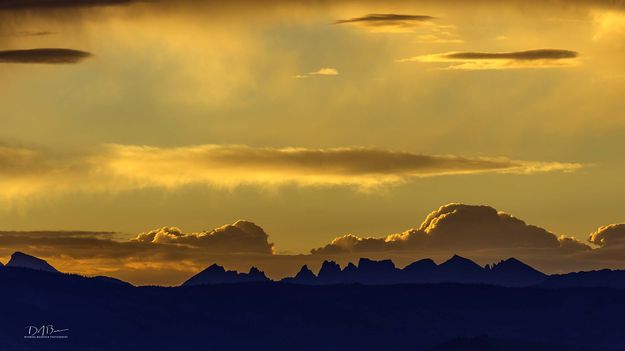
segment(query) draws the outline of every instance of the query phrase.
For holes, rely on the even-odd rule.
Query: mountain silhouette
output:
[[[358,265],[358,282],[365,284],[388,284],[397,283],[398,271],[391,260],[386,260],[376,261],[365,258],[360,258]]]
[[[308,267],[307,265],[304,265],[297,274],[293,277],[289,277],[282,279],[282,282],[310,285],[310,284],[314,284],[317,282],[317,278],[314,274]]]
[[[408,282],[421,283],[435,280],[436,271],[438,267],[434,261],[430,259],[423,259],[412,263],[408,265],[402,269],[402,282]]]
[[[224,284],[228,284],[248,282],[265,282],[269,280],[263,272],[254,267],[252,267],[248,273],[239,273],[235,271],[227,270],[224,267],[214,264],[195,275],[183,283],[182,286],[203,285]]]
[[[390,260],[376,261],[364,258],[341,269],[337,262],[325,261],[317,276],[305,265],[294,277],[284,279],[289,283],[270,282],[262,271],[252,267],[248,273],[236,273],[214,263],[178,287],[136,287],[111,277],[89,277],[15,266],[25,257],[15,253],[15,262],[0,269],[0,284],[3,288],[0,309],[7,318],[0,318],[0,350],[156,350],[236,350],[263,349],[260,345],[271,345],[271,350],[345,350],[378,351],[392,345],[394,350],[439,351],[499,350],[600,351],[625,350],[625,335],[622,331],[622,319],[625,314],[625,271],[602,270],[548,276],[513,258],[483,267],[457,255],[438,265],[429,259],[421,259],[399,270]],[[16,337],[17,330],[41,321],[66,329],[70,339],[54,344],[35,344],[33,340]],[[29,262],[43,262],[26,254]],[[496,285],[518,286],[510,288]]]
[[[437,269],[437,275],[436,280],[440,282],[469,283],[482,283],[487,282],[487,271],[476,263],[468,259],[455,254],[453,257],[439,265]]]
[[[324,261],[321,267],[317,276],[318,281],[323,284],[333,284],[340,283],[344,282],[344,280],[340,266],[336,262],[332,261]]]
[[[452,283],[479,284],[489,284],[514,287],[519,286],[529,286],[543,282],[548,276],[513,257],[493,265],[482,267],[469,259],[455,255],[448,260],[438,265],[431,259],[423,259],[410,264],[402,269],[398,269],[391,260],[385,260],[377,261],[365,258],[360,259],[357,266],[350,262],[343,270],[335,261],[324,261],[316,277],[305,265],[296,276],[283,279],[282,282],[300,284],[319,285],[356,283],[370,285],[403,284]]]
[[[6,266],[9,267],[14,267],[25,268],[49,272],[59,273],[59,271],[44,260],[18,251],[12,254],[10,259]]]
[[[509,258],[491,266],[487,266],[486,269],[489,270],[489,276],[490,282],[501,285],[514,287],[519,286],[529,286],[543,282],[547,277],[547,275],[520,261],[515,258]]]
[[[91,279],[108,283],[126,286],[130,286],[130,287],[134,286],[134,285],[130,283],[116,278],[105,276],[93,276],[95,277],[91,277]]]
[[[602,270],[580,272],[574,272],[566,274],[560,274],[548,276],[545,280],[539,283],[537,286],[549,288],[606,288],[625,289],[625,270],[616,270],[604,269]]]
[[[588,288],[544,288],[528,287],[510,288],[480,284],[333,284],[321,285],[247,282],[173,287],[135,287],[108,280],[15,267],[2,267],[0,271],[2,294],[0,301],[0,350],[155,350],[248,350],[252,349],[293,350],[344,350],[377,351],[391,347],[399,351],[449,351],[489,350],[610,351],[625,350],[625,337],[621,322],[625,312],[624,289]],[[32,340],[23,338],[24,327],[49,322],[70,338],[64,340]],[[387,263],[369,262],[361,266],[368,272],[383,272],[393,267]],[[301,279],[317,278],[307,267],[297,277]],[[352,274],[357,265],[348,265],[340,274]],[[426,260],[411,267],[433,267]],[[209,272],[227,272],[211,265]],[[326,270],[336,273],[334,265],[326,264]],[[256,277],[258,272],[245,273]]]

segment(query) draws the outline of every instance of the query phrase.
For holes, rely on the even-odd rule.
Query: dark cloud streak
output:
[[[578,53],[574,51],[555,49],[539,49],[537,50],[533,50],[510,52],[495,53],[475,52],[460,52],[444,55],[444,57],[449,59],[470,60],[492,60],[496,59],[515,60],[546,60],[569,59],[578,57]]]
[[[403,23],[406,22],[425,22],[430,21],[435,19],[435,17],[423,15],[415,15],[393,14],[369,14],[364,16],[334,21],[335,24],[354,23],[363,23],[371,25],[375,25],[379,23],[390,24],[388,23],[397,22]]]
[[[15,50],[8,50],[0,51],[0,63],[15,63],[38,64],[74,64],[92,56],[92,54],[87,52],[77,50],[60,48],[35,48],[37,49]]]
[[[134,0],[5,0],[0,2],[0,10],[20,10],[27,9],[50,8],[81,7],[112,5],[130,4]]]

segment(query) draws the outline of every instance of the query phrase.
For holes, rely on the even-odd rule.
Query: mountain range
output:
[[[400,269],[389,260],[375,261],[364,258],[343,267],[332,261],[325,261],[316,275],[306,265],[294,276],[275,282],[268,279],[263,272],[255,268],[246,273],[231,271],[215,264],[200,272],[178,287],[135,286],[111,277],[88,277],[60,272],[44,260],[22,253],[15,253],[5,267],[0,267],[0,308],[4,318],[0,318],[0,350],[190,350],[239,350],[260,349],[285,350],[385,350],[392,344],[393,350],[442,351],[496,350],[603,351],[625,350],[625,335],[620,322],[625,314],[625,271],[605,270],[554,275],[546,275],[513,258],[483,267],[465,258],[455,256],[440,264],[428,259],[420,260]],[[42,326],[51,326],[68,339],[36,340],[23,338],[29,331]]]
[[[349,284],[377,285],[418,284],[439,284],[443,283],[491,285],[507,287],[575,288],[582,287],[597,287],[625,289],[625,270],[600,270],[548,275],[539,271],[515,258],[510,258],[491,265],[481,266],[471,260],[454,254],[449,260],[437,265],[432,259],[422,259],[398,269],[390,259],[377,261],[361,257],[356,265],[350,262],[343,268],[334,261],[324,261],[317,275],[305,264],[295,276],[275,281],[268,278],[263,271],[253,266],[247,273],[228,270],[217,264],[213,264],[185,281],[181,286],[216,285],[246,283],[262,283],[266,282],[305,285],[326,285]],[[21,252],[14,252],[5,267],[0,262],[0,269],[15,268],[35,270],[52,273],[62,273],[44,260]],[[90,278],[105,282],[133,286],[131,284],[115,278],[103,276],[98,276]]]

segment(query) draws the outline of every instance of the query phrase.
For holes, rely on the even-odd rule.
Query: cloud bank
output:
[[[326,246],[312,250],[309,255],[289,255],[277,254],[273,244],[269,242],[269,234],[251,221],[240,221],[209,230],[187,234],[177,227],[164,227],[144,232],[132,237],[106,232],[0,232],[0,257],[7,257],[14,251],[24,251],[44,258],[62,271],[96,275],[107,274],[139,284],[177,284],[212,263],[220,263],[234,269],[245,270],[254,264],[275,278],[293,275],[304,263],[316,267],[325,259],[330,258],[339,262],[346,262],[363,257],[379,259],[391,258],[398,264],[407,264],[424,257],[447,259],[450,255],[459,254],[479,261],[490,262],[514,256],[549,272],[566,272],[574,270],[606,268],[625,268],[625,245],[620,245],[625,237],[624,224],[614,224],[601,227],[591,235],[590,241],[600,246],[594,249],[574,238],[556,235],[538,226],[530,225],[519,219],[490,207],[452,203],[441,207],[428,215],[418,228],[379,237],[361,237],[350,234],[338,237]]]
[[[207,262],[227,262],[237,265],[252,265],[256,261],[265,261],[277,256],[273,254],[273,244],[268,242],[268,234],[260,227],[249,221],[239,221],[215,229],[186,234],[176,227],[165,227],[148,231],[131,238],[119,233],[79,231],[0,231],[0,257],[8,257],[13,251],[26,251],[38,257],[45,257],[49,262],[62,271],[91,275],[111,275],[143,284],[178,284],[190,274],[204,268]]]
[[[406,250],[428,251],[435,250],[463,251],[470,250],[510,248],[537,249],[556,249],[565,248],[571,250],[586,250],[591,248],[573,238],[559,237],[542,228],[527,224],[519,219],[488,206],[477,206],[453,203],[441,207],[437,210],[430,213],[417,229],[410,229],[402,233],[394,234],[379,238],[363,238],[350,234],[335,239],[326,246],[312,250],[311,254],[328,254],[381,251]]]
[[[574,51],[555,49],[540,49],[536,50],[490,53],[484,52],[451,52],[447,53],[423,55],[397,60],[397,62],[416,62],[439,63],[448,63],[447,69],[472,70],[511,69],[530,68],[539,68],[570,67],[578,64],[578,53]]]
[[[379,186],[397,184],[421,177],[489,173],[500,173],[529,174],[558,171],[573,171],[583,166],[577,163],[548,162],[515,160],[501,157],[471,157],[424,155],[410,152],[358,147],[321,149],[293,148],[256,148],[240,145],[209,145],[169,148],[127,145],[106,145],[87,155],[63,157],[26,148],[0,146],[0,185],[3,191],[0,197],[10,199],[31,195],[51,194],[62,191],[83,191],[88,192],[119,191],[151,187],[169,189],[189,185],[201,185],[230,188],[242,185],[273,186],[288,184],[303,186],[353,186],[364,190]]]
[[[8,50],[0,51],[0,63],[16,63],[39,64],[73,64],[78,63],[92,56],[90,53],[78,50],[58,48],[36,48],[38,49],[16,50]]]

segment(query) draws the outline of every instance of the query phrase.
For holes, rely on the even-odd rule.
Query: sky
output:
[[[609,266],[625,268],[625,252],[614,249],[625,235],[623,210],[625,190],[620,184],[625,176],[625,103],[621,97],[625,82],[625,9],[619,1],[245,1],[109,1],[2,0],[0,6],[0,260],[5,263],[15,249],[35,253],[67,271],[88,274],[106,273],[139,283],[175,284],[215,260],[243,270],[256,263],[276,277],[295,271],[301,263],[318,264],[325,253],[344,263],[358,256],[393,257],[404,263],[427,256],[441,257],[461,251],[483,263],[515,254],[551,272]],[[395,247],[393,234],[415,229],[414,238],[439,232],[428,229],[427,217],[433,213],[462,224],[453,231],[467,235],[447,240],[460,244]],[[497,210],[543,229],[557,241],[485,240],[484,232],[507,238],[512,230]],[[375,248],[359,249],[353,244],[364,238],[387,238]],[[580,252],[549,258],[556,247]],[[340,237],[338,250],[318,251]],[[254,223],[253,230],[243,230],[236,223]],[[518,253],[509,251],[529,241]],[[454,216],[443,215],[451,207]]]

